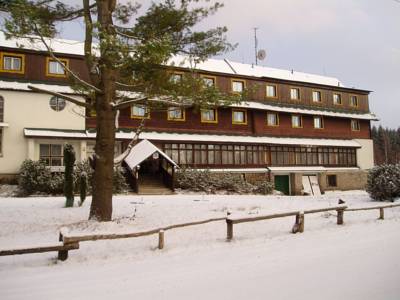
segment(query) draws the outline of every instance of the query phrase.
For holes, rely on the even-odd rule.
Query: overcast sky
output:
[[[267,59],[261,65],[336,77],[347,87],[354,87],[373,91],[370,95],[370,108],[381,120],[382,125],[394,128],[400,126],[400,0],[246,0],[219,0],[226,5],[216,15],[205,20],[203,26],[209,27],[225,25],[229,28],[228,38],[231,43],[240,43],[236,50],[225,56],[232,60],[248,63],[254,63],[254,36],[253,27],[258,27],[259,49],[267,49]],[[83,26],[76,24],[65,26],[62,35],[65,38],[82,39]],[[152,1],[137,1],[146,6]],[[69,1],[79,3],[78,0]]]

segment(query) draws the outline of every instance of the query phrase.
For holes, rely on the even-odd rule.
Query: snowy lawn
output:
[[[400,299],[400,263],[398,256],[400,245],[400,208],[385,209],[385,220],[377,220],[378,210],[359,212],[345,212],[343,226],[337,226],[335,213],[323,213],[305,216],[305,233],[293,235],[289,233],[294,221],[294,217],[234,225],[234,241],[227,243],[225,221],[172,230],[165,233],[165,250],[157,250],[157,236],[108,241],[82,242],[79,250],[70,251],[68,260],[64,262],[56,261],[56,252],[50,253],[0,257],[0,299],[257,299]],[[336,206],[340,197],[351,207],[374,206],[381,203],[372,202],[365,192],[355,191],[343,193],[332,193],[319,197],[224,195],[120,196],[114,198],[114,222],[100,223],[86,221],[91,199],[81,207],[63,208],[64,199],[59,197],[27,198],[0,198],[0,249],[53,243],[57,241],[60,227],[67,226],[73,234],[124,232],[135,232],[179,223],[226,216],[227,210],[236,216],[248,216],[303,209]]]

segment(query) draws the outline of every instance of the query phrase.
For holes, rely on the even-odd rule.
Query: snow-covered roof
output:
[[[257,109],[270,111],[292,113],[314,115],[349,118],[357,119],[370,120],[379,120],[375,114],[369,113],[357,113],[337,112],[325,110],[319,110],[302,108],[290,107],[266,104],[258,102],[248,101],[240,104],[230,105],[233,107]],[[25,82],[0,80],[0,89],[10,90],[29,91],[33,91],[27,87],[30,85],[43,89],[61,93],[68,93],[72,94],[76,92],[69,86],[65,85],[42,84]],[[125,91],[118,91],[120,96],[131,97],[139,97],[141,94]]]
[[[72,40],[63,39],[55,38],[45,38],[46,43],[50,46],[54,53],[59,53],[77,55],[84,56],[84,42]],[[43,43],[39,40],[37,38],[32,41],[27,38],[16,38],[6,39],[4,32],[0,32],[0,44],[2,47],[15,48],[21,48],[29,50],[40,51],[47,51],[47,49]]]
[[[156,152],[158,153],[175,166],[177,166],[177,164],[162,151],[153,144],[147,140],[143,140],[137,144],[133,147],[128,155],[124,160],[132,171],[134,168]]]
[[[152,132],[142,132],[139,137],[142,139],[152,140],[173,141],[211,142],[242,143],[255,143],[266,144],[289,145],[322,146],[353,147],[362,147],[356,140],[330,139],[300,138],[277,137],[261,136],[222,135],[200,134],[178,133]],[[49,137],[72,138],[87,139],[96,137],[95,132],[83,131],[72,131],[68,130],[64,131],[59,130],[24,128],[24,135],[27,137]],[[116,132],[116,139],[132,139],[136,133],[133,132]]]
[[[336,117],[352,118],[356,119],[373,120],[379,120],[375,114],[369,113],[357,113],[337,112],[325,110],[307,109],[306,108],[288,107],[275,105],[271,105],[257,102],[248,102],[242,102],[241,104],[231,105],[235,107],[256,109],[280,112],[294,113],[301,114],[316,115]]]
[[[169,65],[185,68],[193,67],[198,70],[221,73],[224,73],[232,75],[239,75],[263,78],[272,78],[292,81],[312,83],[340,87],[345,87],[337,78],[318,75],[288,70],[248,64],[230,61],[226,59],[222,60],[216,59],[209,59],[204,62],[194,64],[187,58],[183,56],[175,56],[169,60]]]
[[[356,167],[336,168],[332,168],[320,166],[312,166],[306,167],[308,166],[302,166],[296,167],[290,166],[292,167],[268,167],[268,169],[272,172],[302,172],[300,173],[308,172],[312,172],[333,171],[351,171],[358,170],[360,169]]]
[[[337,78],[306,73],[291,70],[287,70],[236,62],[225,59],[209,59],[203,62],[195,64],[191,63],[189,59],[184,56],[178,55],[171,58],[167,64],[184,68],[189,68],[193,67],[199,70],[236,75],[248,76],[260,78],[272,78],[300,82],[311,83],[339,87],[345,87]],[[46,38],[46,41],[55,53],[78,55],[84,56],[84,42],[57,38]],[[11,48],[20,48],[37,51],[48,51],[39,38],[32,41],[26,38],[12,38],[7,40],[3,32],[0,32],[0,46]]]
[[[67,93],[71,94],[76,93],[70,86],[66,85],[46,84],[32,83],[28,82],[14,81],[0,80],[0,89],[7,90],[29,91],[33,92],[32,91],[32,90],[28,88],[28,85],[36,86],[35,87],[60,93]]]

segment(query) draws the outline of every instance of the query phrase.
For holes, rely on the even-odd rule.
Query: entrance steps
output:
[[[174,192],[169,188],[165,186],[161,178],[148,176],[141,176],[143,177],[139,177],[139,193],[137,194],[144,195],[167,195],[174,194]]]

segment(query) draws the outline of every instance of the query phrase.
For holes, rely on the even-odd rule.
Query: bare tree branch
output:
[[[58,97],[59,97],[77,105],[80,106],[90,109],[92,109],[92,107],[89,103],[83,102],[77,99],[60,93],[44,89],[39,88],[31,85],[28,85],[28,88],[34,91],[44,93]]]
[[[124,152],[120,155],[115,158],[114,159],[114,165],[117,165],[121,163],[129,154],[131,150],[137,143],[138,142],[140,133],[142,132],[144,127],[146,118],[143,118],[140,123],[136,130],[135,135],[128,145],[128,146]]]
[[[127,101],[120,102],[116,104],[117,103],[110,103],[110,107],[111,106],[113,110],[119,110],[130,106],[135,103],[142,101],[144,101],[148,99],[147,97],[135,98],[127,98],[122,97],[116,99],[126,99]]]

